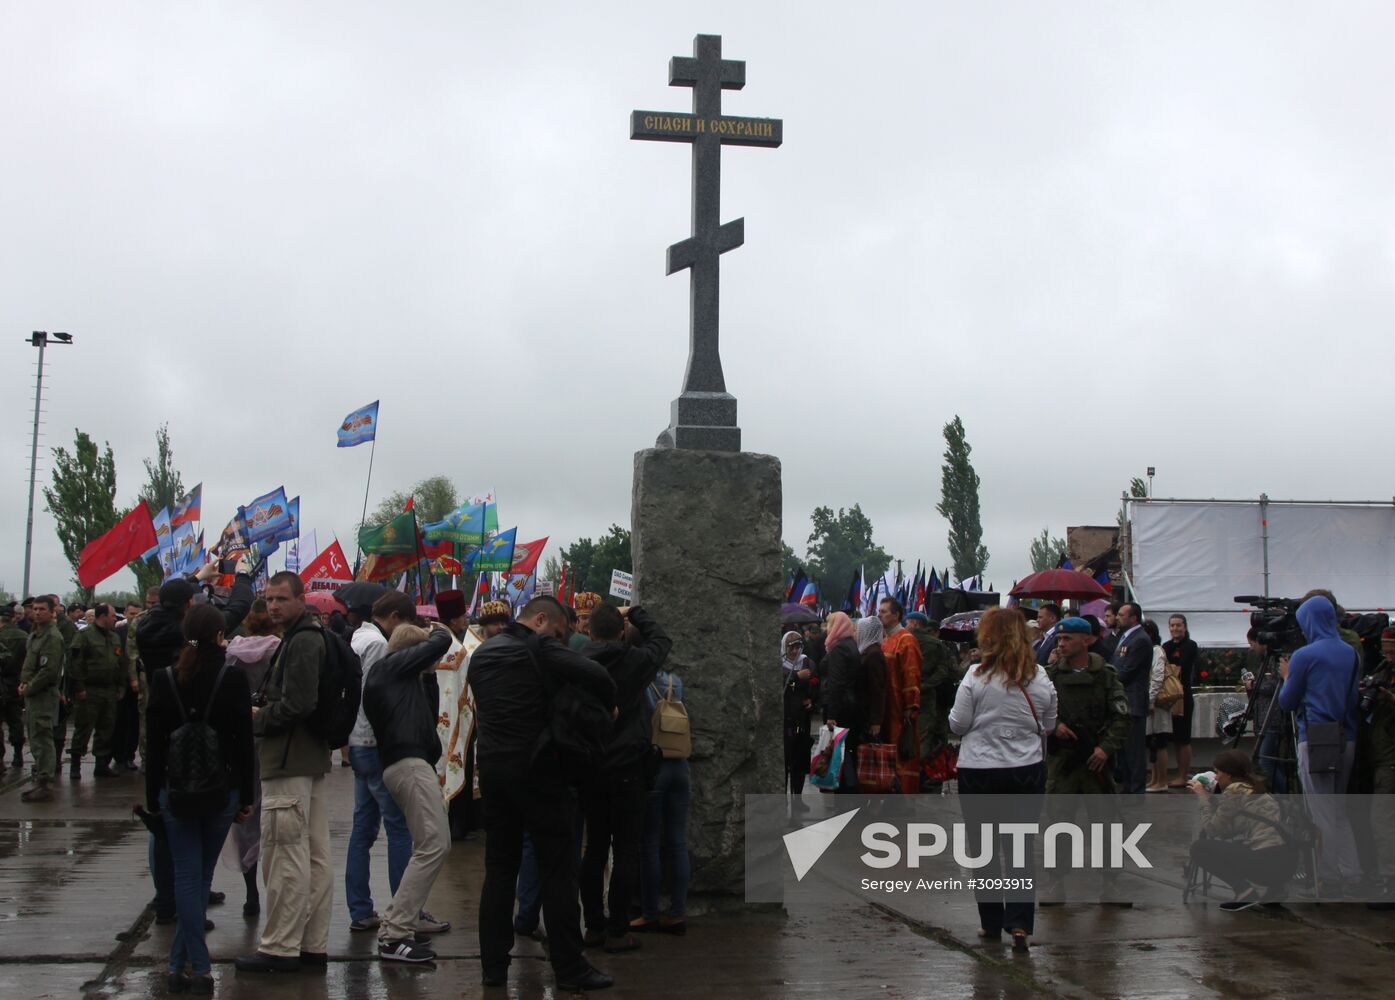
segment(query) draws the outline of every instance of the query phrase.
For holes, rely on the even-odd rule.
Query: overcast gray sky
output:
[[[1390,425],[1389,348],[1395,298],[1394,10],[1387,4],[835,3],[579,4],[341,3],[7,4],[0,8],[0,327],[0,443],[11,471],[0,494],[0,584],[18,590],[22,565],[35,329],[71,331],[78,346],[49,352],[45,444],[69,444],[76,426],[113,445],[122,503],[141,487],[157,424],[167,419],[185,483],[205,483],[205,527],[215,532],[239,503],[279,484],[303,496],[304,526],[351,540],[362,500],[369,448],[336,450],[334,428],[350,409],[383,400],[371,501],[426,475],[448,473],[465,493],[497,488],[503,525],[564,544],[629,519],[633,451],[652,445],[679,387],[686,355],[687,274],[664,277],[664,249],[690,232],[687,148],[627,140],[630,109],[687,110],[691,91],[667,87],[667,62],[702,32],[723,34],[726,57],[747,60],[747,90],[724,95],[728,113],[784,118],[784,147],[723,151],[723,220],[746,217],[746,245],[722,258],[722,344],[728,388],[739,398],[744,447],[783,459],[786,539],[802,554],[812,507],[863,504],[881,543],[903,559],[947,563],[946,523],[936,514],[944,421],[962,415],[980,474],[989,580],[1004,588],[1028,571],[1027,545],[1042,526],[1110,522],[1128,478],[1155,464],[1157,495],[1377,499],[1395,494],[1382,443]],[[40,497],[32,590],[71,590],[70,575]]]

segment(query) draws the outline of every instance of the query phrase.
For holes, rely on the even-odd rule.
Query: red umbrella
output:
[[[1010,592],[1010,596],[1021,599],[1078,600],[1109,599],[1112,595],[1088,574],[1071,569],[1051,569],[1031,574],[1017,583]]]
[[[315,591],[305,594],[305,603],[312,607],[322,615],[327,616],[338,610],[343,610],[336,601],[332,592],[322,591]]]

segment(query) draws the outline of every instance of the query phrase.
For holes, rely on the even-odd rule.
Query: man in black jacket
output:
[[[1120,781],[1121,791],[1127,794],[1143,794],[1146,785],[1148,766],[1146,742],[1146,721],[1150,709],[1149,686],[1152,664],[1152,641],[1142,627],[1142,609],[1137,603],[1129,602],[1120,606],[1116,615],[1117,645],[1110,663],[1114,667],[1127,699],[1130,722],[1128,738],[1116,760],[1116,775]]]
[[[434,678],[425,678],[451,647],[451,632],[438,622],[430,633],[411,624],[395,627],[388,644],[389,654],[374,666],[363,689],[363,709],[373,729],[383,769],[382,780],[404,816],[412,836],[412,855],[378,929],[378,951],[381,959],[417,963],[435,960],[435,951],[415,939],[417,921],[449,851],[451,841],[444,800],[435,767],[441,755],[441,742],[437,732],[438,690]]]
[[[605,667],[615,683],[618,714],[601,773],[593,775],[581,792],[587,839],[579,880],[589,944],[603,944],[606,952],[637,950],[639,941],[629,931],[628,903],[638,888],[639,849],[651,776],[657,769],[644,695],[672,647],[672,642],[640,606],[628,609],[628,621],[638,632],[638,640],[627,646],[623,641],[626,615],[612,605],[601,605],[590,615],[591,640],[580,652]],[[605,862],[613,849],[614,857],[609,888],[610,914],[604,915],[602,893]]]
[[[478,760],[487,831],[484,883],[480,901],[479,932],[484,985],[505,986],[514,937],[512,917],[524,832],[532,839],[543,883],[544,911],[549,940],[549,954],[560,992],[609,987],[614,980],[592,967],[582,955],[574,848],[574,799],[556,755],[545,744],[552,704],[548,685],[572,684],[613,706],[616,686],[604,667],[568,649],[561,641],[567,636],[567,610],[552,597],[536,597],[525,605],[518,618],[476,650],[471,659],[470,680],[478,710]]]

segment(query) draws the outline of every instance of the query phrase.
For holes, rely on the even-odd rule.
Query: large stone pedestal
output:
[[[693,861],[693,893],[738,896],[743,892],[745,796],[749,793],[777,793],[781,790],[782,722],[778,669],[779,611],[783,588],[780,460],[764,455],[652,448],[636,454],[632,514],[635,602],[643,605],[675,641],[668,665],[682,677],[693,733],[692,788],[688,843]]]

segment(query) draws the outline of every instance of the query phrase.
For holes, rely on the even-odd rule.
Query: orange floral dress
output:
[[[897,771],[903,793],[918,793],[920,789],[920,770],[918,720],[920,705],[920,682],[923,657],[918,642],[909,630],[903,628],[883,641],[881,646],[886,662],[886,706],[881,739],[900,747],[904,730],[909,726],[911,730],[909,744],[915,754],[904,758],[898,750]]]

